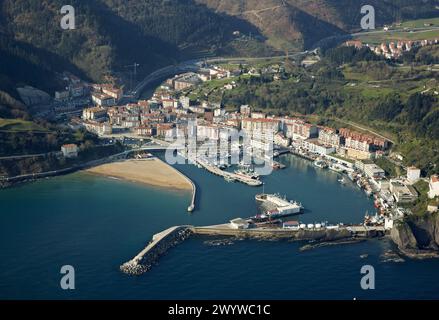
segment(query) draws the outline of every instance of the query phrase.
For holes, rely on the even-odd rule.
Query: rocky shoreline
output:
[[[340,245],[344,245],[360,243],[366,241],[366,239],[352,238],[351,239],[347,239],[331,241],[327,241],[309,244],[307,244],[299,248],[299,251],[302,252],[316,249],[324,247]]]
[[[414,259],[420,259],[439,258],[439,214],[427,214],[422,216],[412,216],[396,222],[393,229],[391,231],[390,236],[392,240],[397,246],[400,253],[407,257]]]

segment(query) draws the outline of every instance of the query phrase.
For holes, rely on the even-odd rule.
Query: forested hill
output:
[[[145,74],[161,66],[170,64],[182,58],[182,54],[193,51],[221,48],[231,38],[234,30],[257,33],[256,29],[248,23],[236,18],[214,13],[203,5],[198,5],[188,0],[133,0],[129,1],[113,0],[73,0],[69,2],[76,10],[76,21],[77,29],[66,31],[61,29],[60,24],[61,17],[60,10],[66,1],[58,0],[5,0],[0,3],[0,54],[3,61],[8,61],[9,67],[0,69],[0,74],[15,83],[20,80],[27,83],[39,82],[42,89],[48,89],[42,78],[51,78],[52,72],[67,70],[75,70],[93,81],[102,81],[106,75],[127,72],[127,66],[136,62],[140,64],[139,74]],[[33,72],[14,74],[14,67],[24,68],[28,66]]]
[[[82,77],[95,81],[103,81],[107,75],[120,75],[129,73],[129,66],[135,62],[140,64],[139,75],[144,75],[153,70],[179,60],[202,56],[207,53],[225,55],[263,55],[288,49],[303,49],[326,37],[358,29],[362,2],[350,0],[75,0],[68,1],[76,10],[77,29],[67,31],[60,29],[61,7],[66,4],[64,0],[2,0],[0,4],[0,57],[4,62],[0,68],[0,88],[7,89],[19,83],[27,83],[51,92],[56,84],[52,74],[69,69]],[[390,22],[399,18],[425,16],[437,13],[434,0],[371,0],[367,3],[376,6],[378,23]]]
[[[352,0],[195,0],[204,4],[216,11],[239,17],[255,25],[268,40],[271,45],[279,49],[295,49],[308,48],[323,38],[336,34],[349,33],[360,30],[360,22],[362,18],[361,9],[363,5],[372,5],[376,12],[376,24],[380,26],[404,19],[413,19],[437,16],[439,12],[436,7],[438,3],[434,0],[370,0],[366,1]]]

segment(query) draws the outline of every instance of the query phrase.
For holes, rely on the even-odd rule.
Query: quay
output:
[[[222,177],[226,179],[234,180],[254,187],[260,186],[263,184],[260,180],[256,180],[251,178],[247,178],[237,174],[225,171],[222,170],[216,167],[217,166],[210,165],[202,161],[196,160],[194,160],[193,159],[194,163],[198,164],[204,168],[209,172],[215,175]]]
[[[137,255],[134,258],[120,266],[121,271],[129,275],[140,275],[150,270],[153,265],[157,263],[159,258],[166,253],[173,247],[181,243],[193,235],[206,236],[224,236],[253,239],[281,239],[298,241],[305,240],[313,240],[323,242],[327,242],[336,241],[344,239],[359,239],[380,237],[386,235],[386,230],[381,226],[376,226],[370,227],[362,225],[347,226],[341,225],[334,229],[326,227],[316,228],[305,228],[298,230],[293,230],[281,228],[243,228],[237,227],[235,221],[244,219],[234,219],[230,223],[217,225],[196,227],[194,226],[176,226],[165,230],[153,236],[152,241]]]
[[[199,227],[191,227],[192,234],[214,236],[232,236],[250,238],[268,237],[271,238],[286,238],[298,240],[310,240],[331,241],[349,237],[374,237],[386,234],[383,226],[375,226],[371,227],[362,225],[350,226],[341,226],[335,229],[329,229],[324,227],[320,228],[304,228],[299,230],[295,230],[279,228],[258,228],[238,229],[229,223],[220,225]]]
[[[304,153],[299,152],[295,150],[290,150],[290,153],[305,159],[311,161],[315,161],[316,159],[316,158],[311,156]]]
[[[193,212],[195,209],[196,194],[197,190],[195,183],[188,177],[177,169],[173,167],[179,175],[191,184],[192,188],[192,195],[191,202],[187,210],[189,211],[187,212]]]

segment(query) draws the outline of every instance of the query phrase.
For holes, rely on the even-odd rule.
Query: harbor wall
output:
[[[365,230],[358,229],[354,230],[346,228],[334,229],[295,230],[279,229],[240,229],[224,228],[194,227],[192,230],[194,234],[212,236],[232,236],[246,238],[268,238],[272,239],[275,238],[282,239],[299,240],[333,241],[350,238],[372,238],[382,236],[386,233],[382,230],[373,229]]]
[[[260,228],[250,229],[232,229],[228,223],[223,225],[202,227],[186,226],[179,226],[173,227],[154,235],[151,242],[136,256],[131,260],[120,266],[120,270],[129,275],[140,275],[150,270],[160,257],[168,252],[172,248],[181,243],[193,235],[208,236],[225,236],[254,239],[283,239],[297,241],[302,241],[313,240],[321,242],[328,242],[346,239],[355,239],[380,237],[385,235],[385,230],[374,228],[366,228],[362,226],[352,227],[345,227],[338,229],[310,229],[298,230],[276,229],[264,229]]]
[[[120,270],[125,273],[131,275],[140,275],[150,270],[153,265],[157,263],[158,259],[172,248],[179,244],[191,236],[192,230],[190,226],[176,226],[168,229],[153,236],[152,241],[147,246],[147,247],[131,260],[120,266]]]

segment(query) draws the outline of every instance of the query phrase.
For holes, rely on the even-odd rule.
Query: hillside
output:
[[[242,18],[257,26],[261,33],[268,39],[268,43],[278,49],[297,49],[308,48],[323,38],[337,34],[349,33],[360,29],[361,13],[361,7],[365,3],[349,0],[227,0],[196,0],[197,2],[205,4],[213,10]],[[432,17],[437,14],[436,1],[426,0],[411,1],[407,0],[371,0],[366,3],[376,8],[377,25],[381,25],[408,18]]]
[[[93,81],[102,81],[110,77],[129,78],[131,70],[128,66],[136,62],[140,64],[139,78],[160,67],[179,61],[208,54],[229,55],[269,55],[275,51],[298,50],[310,47],[322,38],[358,29],[361,5],[355,1],[345,0],[132,0],[95,0],[91,1],[73,0],[69,2],[76,10],[77,30],[64,31],[59,26],[61,18],[60,9],[65,3],[61,0],[5,0],[0,3],[0,58],[6,62],[0,65],[0,88],[15,96],[13,87],[19,84],[27,83],[52,93],[58,86],[55,75],[66,70]],[[383,23],[406,17],[428,16],[434,14],[434,1],[383,0],[370,0],[370,4],[376,6],[378,23]],[[233,34],[239,30],[239,35]]]

